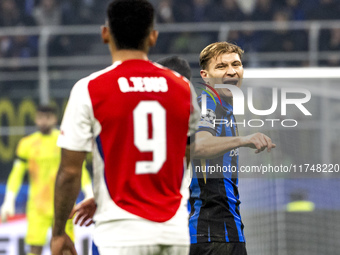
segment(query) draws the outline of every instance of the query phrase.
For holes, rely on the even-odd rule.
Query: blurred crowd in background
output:
[[[251,4],[246,7],[239,4],[245,1],[229,0],[151,0],[157,9],[157,22],[161,24],[166,23],[200,22],[231,22],[254,21],[296,21],[319,20],[340,20],[340,0],[246,0]],[[104,24],[105,20],[104,14],[108,0],[0,0],[0,27],[31,26],[44,26]],[[308,32],[303,30],[290,30],[283,27],[273,31],[231,31],[228,36],[228,40],[239,45],[247,52],[299,52],[308,51]],[[202,48],[209,43],[218,40],[217,34],[178,33],[176,34],[167,34],[161,37],[157,46],[151,53],[172,54],[199,53]],[[14,36],[10,37],[0,36],[0,58],[11,58],[15,57],[24,58],[35,57],[38,53],[38,36]],[[62,35],[51,38],[49,42],[49,56],[58,56],[75,55],[91,49],[91,41],[78,39],[75,44],[71,36]],[[319,37],[319,51],[340,51],[340,28],[321,30]],[[300,61],[268,62],[268,66],[307,66],[308,62]],[[321,66],[338,66],[340,63],[339,59],[330,59],[317,63]]]

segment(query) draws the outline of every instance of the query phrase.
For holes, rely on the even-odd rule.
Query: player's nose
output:
[[[226,70],[226,76],[233,77],[237,74],[235,70],[232,66],[228,66]]]

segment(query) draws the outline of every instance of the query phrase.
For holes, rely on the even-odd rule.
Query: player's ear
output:
[[[108,44],[110,40],[110,31],[108,26],[101,26],[101,33],[102,41],[104,44]]]
[[[200,74],[203,80],[207,83],[210,83],[208,82],[209,78],[208,80],[208,74],[206,70],[200,70]]]
[[[150,34],[149,35],[149,47],[152,47],[156,44],[159,32],[156,30],[152,30]]]

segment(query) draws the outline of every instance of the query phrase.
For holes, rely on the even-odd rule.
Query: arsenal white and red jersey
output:
[[[193,106],[190,94],[190,84],[185,78],[166,68],[146,60],[129,60],[122,62],[118,62],[77,82],[72,90],[61,126],[61,134],[58,140],[58,145],[63,148],[75,151],[93,151],[94,191],[97,208],[95,216],[96,226],[94,236],[95,243],[100,246],[118,246],[152,244],[189,244],[187,203],[188,193],[187,188],[182,185],[184,171],[183,160],[185,153],[188,131],[194,133],[199,115],[197,105]]]

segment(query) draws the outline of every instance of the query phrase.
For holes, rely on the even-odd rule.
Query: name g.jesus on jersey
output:
[[[128,81],[128,79],[124,77],[120,77],[118,80],[119,87],[122,93],[131,92],[167,92],[168,90],[168,85],[166,79],[163,77],[130,77]]]

